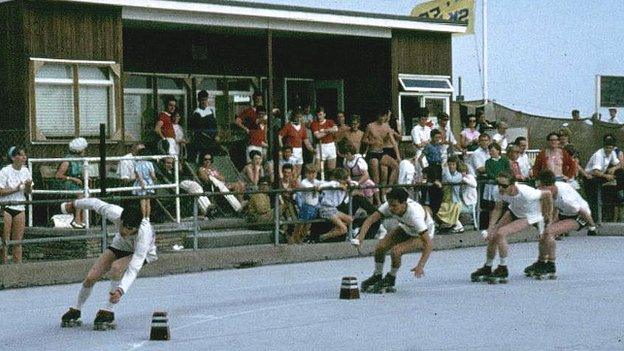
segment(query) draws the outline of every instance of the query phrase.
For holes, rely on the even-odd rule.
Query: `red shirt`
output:
[[[264,128],[259,128],[257,129],[250,129],[249,135],[249,139],[250,145],[261,147],[263,147],[263,143],[266,143],[266,129]]]
[[[171,117],[171,115],[167,112],[162,111],[159,115],[159,121],[162,122],[161,132],[165,138],[175,138],[175,134]]]
[[[301,125],[298,132],[291,123],[287,123],[280,131],[279,134],[283,139],[283,145],[288,146],[295,148],[301,148],[303,144],[303,140],[307,138],[306,126]]]
[[[311,123],[311,129],[314,134],[322,129],[329,129],[335,126],[334,122],[333,120],[325,119],[323,123],[318,122],[320,121],[315,121]],[[336,140],[334,134],[330,133],[320,139],[321,143],[323,144],[332,143]]]
[[[246,128],[250,130],[257,129],[259,128],[256,122],[257,116],[256,111],[253,107],[249,107],[244,110],[241,113],[238,118],[241,119],[242,123]]]

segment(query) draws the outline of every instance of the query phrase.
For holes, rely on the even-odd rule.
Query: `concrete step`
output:
[[[241,246],[250,245],[269,244],[273,243],[273,232],[270,231],[243,229],[223,229],[219,230],[203,230],[198,232],[198,248],[202,249],[207,248],[217,248]],[[184,243],[185,248],[193,248],[193,233],[189,232],[186,237],[185,244]]]

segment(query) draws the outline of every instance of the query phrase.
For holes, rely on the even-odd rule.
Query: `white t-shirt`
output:
[[[319,197],[318,193],[309,191],[310,192],[301,192],[299,193],[303,200],[307,205],[313,206],[317,206],[319,203]],[[322,181],[315,179],[311,181],[305,178],[299,183],[302,188],[312,188],[318,186],[318,187],[322,186]]]
[[[529,177],[531,166],[528,156],[526,152],[522,154],[521,153],[517,161],[520,168],[521,173],[524,178]]]
[[[117,173],[120,179],[127,180],[134,180],[136,176],[135,171],[134,160],[129,159],[133,157],[132,153],[127,154],[123,157],[128,159],[124,159],[119,161],[118,170],[117,168]]]
[[[322,190],[322,194],[323,194],[321,202],[321,206],[330,207],[338,207],[344,200],[346,196],[346,191],[338,189],[334,190]],[[333,188],[337,188],[341,186],[340,182],[333,180],[331,181],[321,181],[322,187]]]
[[[479,147],[470,155],[469,162],[467,163],[469,170],[473,175],[477,176],[477,169],[485,166],[485,163],[490,157],[489,151],[480,147]]]
[[[505,151],[508,145],[507,135],[504,135],[497,132],[493,137],[492,139],[498,143],[501,147],[502,150]]]
[[[591,212],[588,204],[576,190],[569,184],[565,182],[557,181],[554,183],[557,188],[557,194],[554,200],[554,206],[558,209],[560,214],[566,216],[572,216],[577,215],[580,210],[584,210],[589,213]]]
[[[430,136],[431,130],[431,128],[427,126],[422,126],[418,124],[413,127],[411,131],[412,141],[414,145],[419,144],[423,142],[429,142],[431,138]]]
[[[509,208],[514,215],[519,218],[526,218],[529,224],[534,224],[543,220],[543,216],[541,210],[541,199],[542,193],[541,191],[524,184],[515,184],[518,191],[517,195],[511,196],[504,194],[499,194],[501,200],[509,204]]]
[[[427,230],[430,238],[433,238],[435,231],[435,223],[431,215],[427,213],[423,207],[417,202],[411,199],[407,199],[407,208],[405,212],[402,216],[395,215],[390,211],[388,202],[386,202],[379,207],[378,211],[382,214],[384,218],[391,218],[396,219],[399,223],[399,227],[404,230],[406,234],[415,237],[419,236],[420,233]]]
[[[361,154],[355,154],[353,159],[351,160],[344,159],[344,164],[349,170],[355,167],[356,163],[357,163],[358,168],[362,171],[368,171],[368,165],[367,163]]]
[[[607,156],[603,147],[593,154],[587,164],[586,169],[585,167],[586,172],[590,173],[594,170],[598,170],[604,173],[610,165],[616,166],[620,163],[614,150]]]
[[[0,201],[26,201],[23,183],[28,180],[32,180],[31,173],[27,167],[22,166],[20,170],[17,170],[10,164],[0,170],[0,188],[6,189],[9,188],[14,188],[20,186],[20,190],[11,194],[0,197]],[[9,205],[5,207],[18,211],[25,211],[25,205]]]

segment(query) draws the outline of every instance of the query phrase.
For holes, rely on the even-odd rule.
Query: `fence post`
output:
[[[181,218],[180,211],[179,184],[179,159],[177,155],[174,155],[174,168],[175,188],[176,200],[175,198],[176,210],[176,223],[180,224]]]
[[[32,206],[33,197],[32,192],[28,194],[28,198],[27,198],[30,203],[28,205],[28,226],[31,227],[33,226],[33,204]],[[28,168],[31,174],[31,178],[33,175],[33,165],[30,159],[28,159]]]
[[[347,195],[348,201],[348,214],[352,219],[348,226],[348,231],[346,236],[345,237],[345,241],[349,242],[351,238],[351,235],[353,235],[353,204],[352,189],[349,187]]]
[[[89,164],[87,158],[83,159],[83,183],[84,195],[85,199],[90,197],[89,186],[89,173],[88,168]],[[85,226],[88,230],[90,227],[90,223],[89,212],[88,210],[84,210],[83,214],[83,218]]]
[[[101,216],[102,223],[101,226],[101,230],[102,234],[101,241],[102,244],[101,249],[102,253],[105,251],[108,246],[107,243],[108,240],[107,235],[107,221],[106,216]]]
[[[193,250],[197,250],[198,248],[198,200],[197,196],[193,196]]]
[[[279,199],[280,193],[276,193],[274,201],[275,201],[274,212],[274,243],[276,246],[279,245],[279,240],[280,218],[280,208]]]

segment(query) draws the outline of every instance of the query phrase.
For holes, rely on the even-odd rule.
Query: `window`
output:
[[[449,77],[443,76],[429,76],[409,75],[399,74],[399,81],[404,91],[415,92],[443,92],[452,93],[453,89]]]
[[[114,90],[116,76],[112,68],[115,64],[111,62],[100,62],[70,61],[47,59],[31,59],[34,69],[34,94],[32,98],[34,105],[33,125],[36,131],[35,138],[39,140],[54,139],[70,139],[77,136],[88,137],[99,137],[99,126],[102,122],[107,125],[109,133],[108,137],[117,130]]]

